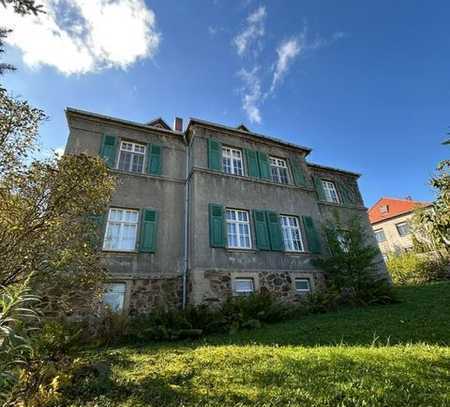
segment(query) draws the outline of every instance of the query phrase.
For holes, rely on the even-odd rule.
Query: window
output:
[[[381,214],[384,214],[389,212],[389,207],[388,205],[384,205],[380,207],[379,210]]]
[[[281,221],[282,231],[285,249],[288,251],[300,252],[304,251],[304,247],[300,228],[298,218],[294,216],[285,216],[283,215],[280,217]]]
[[[350,250],[350,236],[349,231],[345,230],[338,230],[337,233],[336,237],[340,247],[341,248],[343,252],[348,253]]]
[[[105,288],[103,299],[103,304],[109,306],[113,312],[118,312],[123,310],[125,297],[126,285],[125,283],[111,283],[109,284],[105,284],[104,288]]]
[[[254,282],[252,278],[236,278],[233,283],[233,291],[235,295],[248,295],[254,292],[255,291],[254,286]]]
[[[105,250],[132,251],[135,250],[137,229],[138,225],[138,218],[139,212],[135,210],[130,210],[114,208],[111,208],[109,212],[103,248]]]
[[[228,147],[222,147],[222,151],[223,171],[226,173],[237,175],[243,175],[242,153],[241,150]]]
[[[246,249],[251,248],[250,228],[249,219],[249,215],[248,211],[230,209],[226,209],[226,221],[227,231],[228,247],[233,248],[239,248]]]
[[[118,165],[118,169],[126,171],[137,172],[143,173],[144,164],[145,150],[145,146],[131,142],[126,141],[122,141],[120,147],[120,152]]]
[[[308,278],[295,278],[295,288],[297,292],[302,293],[310,292],[311,290],[310,279]]]
[[[379,229],[374,231],[377,242],[379,242],[380,243],[385,241],[386,239],[384,232],[382,229]]]
[[[335,185],[333,182],[325,180],[321,180],[325,195],[325,196],[327,202],[339,203],[339,200]]]
[[[402,223],[396,224],[396,226],[399,236],[403,237],[404,236],[408,235],[410,232],[409,222],[402,222]]]
[[[272,181],[277,183],[288,184],[289,181],[288,176],[288,172],[286,160],[273,157],[269,157],[271,176]]]

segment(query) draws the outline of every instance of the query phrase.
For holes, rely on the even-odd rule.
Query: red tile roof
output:
[[[368,211],[369,219],[372,224],[377,223],[384,220],[392,218],[402,214],[406,214],[412,212],[414,209],[431,205],[429,202],[415,201],[411,199],[403,199],[383,197],[373,205]],[[386,213],[382,213],[380,210],[383,206],[387,206],[388,210]]]

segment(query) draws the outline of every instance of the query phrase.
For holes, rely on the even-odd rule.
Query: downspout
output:
[[[183,290],[182,297],[182,308],[185,309],[187,304],[187,277],[189,265],[189,223],[190,219],[189,202],[189,182],[190,178],[189,174],[190,162],[190,149],[194,137],[192,136],[191,140],[187,142],[186,149],[186,159],[185,182],[185,198],[184,209],[185,213],[184,226],[184,262],[183,273],[182,286]]]

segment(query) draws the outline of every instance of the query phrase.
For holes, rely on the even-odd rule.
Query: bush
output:
[[[402,253],[389,255],[386,264],[391,275],[394,284],[398,285],[415,284],[421,284],[446,278],[448,275],[449,259],[438,257],[434,258],[429,255],[414,253],[416,252],[404,252]]]
[[[384,276],[377,276],[376,259],[380,254],[378,247],[369,244],[366,233],[359,219],[355,217],[348,225],[342,226],[337,218],[335,224],[329,224],[324,227],[330,250],[330,255],[319,258],[314,261],[315,265],[324,271],[327,281],[327,286],[330,291],[337,291],[339,295],[339,303],[353,305],[366,305],[372,303],[386,303],[394,301],[392,290]]]

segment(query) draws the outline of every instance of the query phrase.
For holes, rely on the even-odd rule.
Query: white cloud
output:
[[[258,40],[264,36],[265,30],[265,20],[267,15],[266,11],[265,6],[261,6],[252,13],[247,17],[246,22],[246,26],[244,30],[233,39],[233,43],[237,50],[238,55],[242,56],[250,49],[253,44],[256,44],[257,49],[253,49],[256,54],[261,46]]]
[[[63,156],[64,154],[64,147],[59,147],[54,150],[55,155],[59,158]]]
[[[304,43],[303,36],[299,38],[292,38],[288,40],[283,41],[279,46],[276,51],[278,55],[274,70],[272,82],[270,89],[270,93],[274,91],[277,85],[283,78],[287,72],[292,61],[303,51],[304,47]]]
[[[126,68],[141,58],[152,57],[158,49],[161,37],[156,28],[156,21],[154,12],[146,6],[143,0],[40,0],[39,4],[43,4],[46,14],[22,17],[13,12],[11,6],[2,11],[2,25],[14,29],[6,39],[7,43],[20,49],[25,63],[32,68],[38,68],[43,65],[52,66],[66,75],[92,72],[111,67]]]
[[[250,122],[260,124],[262,119],[259,107],[263,100],[263,96],[261,88],[261,83],[260,79],[258,75],[259,67],[255,67],[251,70],[241,69],[238,73],[239,76],[244,83],[242,90],[241,88],[242,100],[242,106],[248,117]]]

